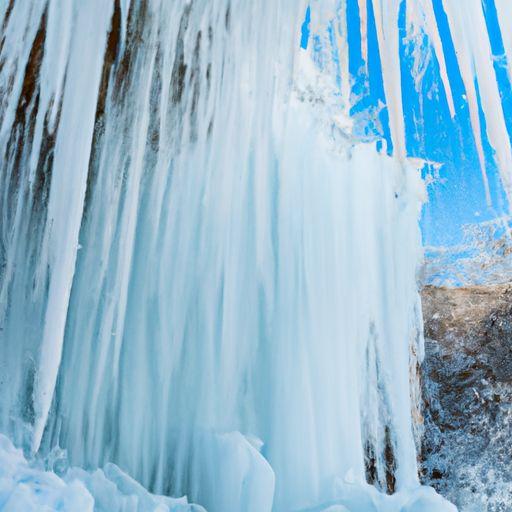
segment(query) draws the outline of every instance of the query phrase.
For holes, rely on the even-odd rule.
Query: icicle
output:
[[[405,142],[405,126],[404,126],[399,49],[398,19],[400,0],[373,0],[373,4],[381,63],[386,101],[389,113],[390,126],[395,155],[400,159],[404,159],[406,155]]]
[[[46,423],[53,396],[61,359],[69,298],[74,275],[79,233],[81,223],[96,108],[96,103],[103,62],[103,55],[112,8],[105,8],[103,0],[94,0],[86,3],[78,2],[75,6],[75,16],[73,25],[74,35],[69,54],[69,63],[53,167],[51,192],[48,209],[47,245],[49,249],[49,264],[52,270],[49,283],[48,298],[34,398],[34,405],[36,412],[32,449],[38,450]],[[63,58],[59,55],[58,62]]]
[[[2,59],[2,64],[0,72],[0,89],[2,93],[0,100],[0,118],[1,122],[0,135],[0,143],[4,149],[15,119],[16,110],[22,89],[24,74],[35,37],[40,26],[45,4],[45,0],[38,0],[33,2],[14,2],[7,26],[3,34],[3,43],[1,51]]]
[[[358,0],[359,9],[360,25],[361,49],[362,60],[364,61],[364,71],[366,75],[368,72],[368,13],[367,15],[368,9],[367,0]]]
[[[341,74],[341,92],[343,100],[343,113],[346,118],[349,119],[351,88],[351,84],[349,66],[348,35],[348,23],[346,7],[346,2],[340,1],[338,5],[337,14],[337,22],[334,30],[336,43],[336,49],[339,57]]]
[[[444,52],[438,27],[433,8],[432,0],[415,0],[411,2],[407,2],[407,9],[408,23],[412,30],[419,30],[424,31],[433,47],[439,65],[439,69],[447,100],[449,111],[452,118],[455,116],[455,110],[451,86],[448,77]],[[418,44],[414,50],[414,60],[419,61],[424,59],[425,48]],[[421,85],[418,80],[424,75],[414,76],[417,92],[421,94]]]
[[[444,7],[447,14],[461,74],[465,85],[473,131],[476,143],[483,176],[487,200],[490,206],[491,200],[485,165],[485,159],[482,140],[476,84],[477,84],[481,103],[486,122],[486,129],[489,142],[496,152],[496,159],[508,197],[512,197],[511,179],[512,165],[512,153],[504,118],[500,94],[493,66],[493,59],[486,27],[483,8],[480,0],[473,0],[466,2],[462,10],[459,2],[452,0],[444,0]]]
[[[46,119],[50,107],[47,130],[51,133],[55,132],[57,115],[62,103],[62,92],[68,61],[71,32],[73,25],[73,2],[64,0],[51,0],[47,7],[48,15],[44,51],[39,80],[40,86],[40,95],[30,163],[30,172],[32,181],[39,160],[41,145],[43,139]]]
[[[131,4],[131,0],[120,0],[121,16],[121,51],[123,50],[126,44],[128,18]]]
[[[498,20],[500,25],[501,31],[507,62],[510,80],[512,80],[512,32],[510,29],[510,25],[512,18],[512,3],[508,0],[494,0],[498,16]]]

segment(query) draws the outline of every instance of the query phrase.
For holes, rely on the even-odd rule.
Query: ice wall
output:
[[[395,157],[378,154],[373,143],[362,144],[352,133],[346,4],[327,0],[311,2],[311,43],[306,51],[298,48],[305,1],[146,1],[16,0],[0,2],[2,29],[0,61],[0,196],[0,429],[28,451],[45,457],[56,445],[67,449],[71,464],[94,469],[112,461],[155,493],[189,497],[212,511],[300,510],[331,502],[356,511],[361,498],[377,510],[401,510],[404,500],[389,504],[366,484],[400,495],[418,487],[415,440],[418,423],[416,364],[422,355],[421,318],[415,275],[421,253],[417,219],[424,192],[417,168],[407,161],[398,51],[399,2],[359,2],[363,35],[370,4],[375,17]],[[437,52],[442,48],[428,1],[407,2],[410,38],[426,32]],[[457,46],[485,74],[491,58],[481,48],[468,42],[460,12],[446,5]],[[487,124],[505,174],[508,170],[509,153],[499,116]],[[492,87],[485,101],[486,116],[498,103]],[[460,66],[469,83],[473,66]]]

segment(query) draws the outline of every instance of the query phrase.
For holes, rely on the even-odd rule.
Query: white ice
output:
[[[0,434],[0,511],[5,512],[141,512],[204,512],[203,507],[188,504],[186,497],[175,499],[150,494],[139,484],[114,465],[109,463],[105,468],[89,472],[76,468],[69,469],[60,477],[53,472],[42,469],[40,464],[29,464],[23,455],[22,451],[14,447],[7,437]]]
[[[304,510],[406,512],[454,510],[431,490],[418,486],[417,449],[421,427],[417,367],[423,356],[422,321],[416,274],[422,255],[418,218],[425,195],[418,164],[407,159],[399,57],[398,0],[373,2],[395,155],[389,156],[352,133],[346,1],[311,1],[311,44],[306,52],[298,45],[306,1],[246,0],[121,2],[44,0],[0,2],[3,25],[0,74],[0,198],[1,271],[0,292],[0,430],[43,459],[57,445],[67,450],[72,465],[101,471],[69,470],[63,479],[34,470],[4,441],[5,487],[19,493],[19,503],[38,503],[35,480],[40,477],[47,503],[72,495],[87,507],[152,507],[176,505],[147,493],[135,480],[156,493],[187,496],[214,512],[286,512]],[[506,184],[510,170],[510,149],[497,92],[481,6],[474,0],[462,11],[455,0],[443,0],[469,97],[476,142],[481,143],[474,84],[477,77],[488,134]],[[407,38],[427,36],[440,64],[441,78],[453,114],[449,80],[433,11],[427,0],[412,0],[407,3]],[[27,68],[38,74],[35,93],[28,97],[23,85]],[[32,51],[38,35],[45,40],[39,64]],[[396,494],[384,495],[390,471],[396,480]],[[366,467],[372,459],[375,486],[367,485]],[[361,15],[361,33],[367,30],[366,11]],[[363,55],[368,55],[368,41],[362,40]],[[426,56],[419,45],[415,59]]]
[[[138,483],[112,463],[92,472],[77,468],[70,468],[61,476],[41,468],[41,463],[29,463],[4,435],[0,435],[0,511],[6,512],[205,512],[204,508],[187,502],[185,497],[177,499],[150,494]],[[219,441],[219,459],[205,460],[205,464],[213,462],[220,463],[217,468],[220,474],[228,471],[237,482],[238,490],[247,496],[241,496],[233,486],[230,494],[223,493],[222,488],[212,489],[212,494],[222,496],[222,510],[237,510],[247,512],[272,512],[273,475],[269,465],[267,470],[249,468],[248,464],[258,464],[258,458],[243,452],[254,450],[239,434],[233,433]],[[431,489],[423,487],[391,496],[384,496],[371,486],[359,486],[344,483],[339,485],[338,491],[343,498],[305,512],[452,512],[457,510],[440,497]],[[238,445],[238,449],[231,451],[232,457],[224,458],[224,443]],[[244,478],[251,473],[253,488]],[[262,476],[254,478],[258,474]]]

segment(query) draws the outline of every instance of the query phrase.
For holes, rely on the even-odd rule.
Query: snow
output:
[[[107,464],[103,469],[89,472],[79,468],[69,468],[60,476],[41,468],[41,463],[29,463],[24,457],[22,452],[14,447],[7,437],[0,435],[0,511],[7,512],[206,512],[202,506],[188,504],[186,497],[176,499],[150,494],[138,483],[123,472],[115,464]],[[225,483],[220,480],[215,485],[221,485],[211,490],[211,496],[216,496],[216,506],[221,505],[223,511],[272,512],[273,478],[272,470],[256,450],[238,433],[220,436],[217,441],[218,459],[204,460],[205,465],[214,460],[219,463],[217,470],[219,474],[230,473],[231,487],[222,488]],[[392,496],[384,496],[371,486],[358,486],[344,484],[339,487],[344,497],[341,502],[307,510],[311,512],[429,512],[454,512],[455,508],[429,488],[419,488],[407,493],[403,492]]]
[[[51,471],[45,471],[37,465],[31,464],[25,459],[21,450],[15,448],[6,436],[0,434],[0,511],[5,512],[148,512],[204,512],[203,508],[196,505],[189,505],[186,498],[176,499],[150,494],[139,484],[114,465],[109,463],[103,470],[89,472],[76,468],[69,469],[61,478]]]

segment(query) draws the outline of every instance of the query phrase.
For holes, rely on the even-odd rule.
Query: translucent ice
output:
[[[394,152],[378,151],[384,141],[362,140],[353,129],[347,2],[334,0],[310,1],[310,45],[302,50],[298,42],[307,2],[284,0],[220,0],[210,1],[0,0],[2,31],[0,58],[0,429],[34,456],[45,457],[56,445],[67,450],[71,465],[103,471],[71,470],[63,480],[51,475],[41,476],[49,502],[73,492],[88,507],[143,507],[179,506],[144,491],[171,496],[187,495],[213,512],[308,510],[324,502],[333,509],[418,511],[430,506],[451,508],[418,483],[416,446],[421,426],[417,366],[423,355],[421,310],[415,275],[422,251],[417,219],[425,193],[418,163],[407,158],[399,49],[400,1],[358,1],[362,56],[369,60],[368,11],[371,3],[383,73],[383,84]],[[511,156],[498,92],[491,75],[492,62],[480,0],[471,0],[463,11],[456,0],[443,1],[467,92],[476,141],[483,145],[476,94],[478,84],[487,133],[503,176],[510,172]],[[406,6],[407,39],[415,43],[416,69],[433,47],[452,116],[454,107],[443,47],[430,1],[412,0]],[[26,503],[40,498],[33,485],[8,477]],[[421,75],[413,81],[420,91]]]
[[[54,473],[29,464],[25,459],[21,451],[15,448],[5,436],[0,435],[0,511],[5,512],[170,512],[204,512],[204,508],[194,505],[189,505],[186,498],[176,499],[149,494],[143,487],[121,471],[116,465],[108,464],[103,470],[97,470],[91,473],[80,469],[70,469],[61,478]]]

